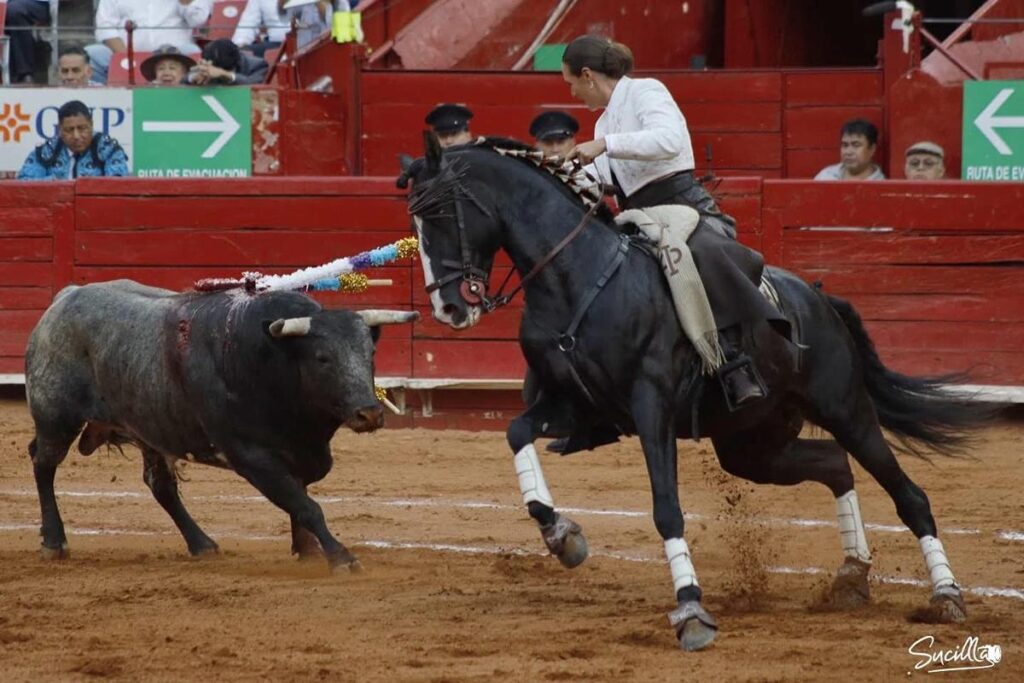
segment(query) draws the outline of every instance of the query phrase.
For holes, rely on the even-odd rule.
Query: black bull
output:
[[[376,430],[382,423],[382,409],[373,390],[373,352],[382,324],[412,321],[416,312],[326,310],[308,297],[296,292],[180,294],[123,280],[62,289],[31,334],[26,356],[26,393],[36,432],[29,447],[42,511],[42,551],[45,558],[60,558],[67,554],[67,542],[53,488],[56,470],[80,433],[79,451],[87,455],[103,444],[135,443],[143,450],[145,482],[182,533],[193,555],[217,551],[217,544],[198,527],[179,499],[174,461],[183,458],[236,471],[291,517],[293,551],[305,557],[323,552],[331,567],[359,567],[355,557],[329,533],[320,506],[307,495],[306,486],[325,477],[332,465],[329,440],[343,423],[358,432]]]
[[[677,438],[709,436],[724,470],[757,483],[790,485],[813,480],[827,485],[839,503],[855,505],[854,481],[846,455],[848,451],[890,494],[900,518],[919,539],[934,582],[933,605],[942,619],[960,620],[964,613],[961,593],[944,559],[926,494],[902,470],[880,428],[884,427],[907,442],[948,450],[961,444],[963,429],[978,422],[982,412],[946,395],[940,386],[950,378],[912,378],[889,371],[881,362],[855,310],[843,300],[828,296],[783,270],[767,269],[802,346],[802,350],[764,323],[753,327],[744,343],[766,385],[768,396],[731,413],[717,381],[701,377],[695,350],[681,332],[663,273],[648,251],[624,240],[602,209],[591,218],[581,200],[549,170],[493,150],[524,150],[518,142],[494,139],[441,151],[429,137],[426,156],[406,167],[398,184],[414,181],[409,204],[419,236],[435,318],[459,330],[469,327],[504,298],[485,291],[496,251],[505,250],[524,282],[525,306],[518,337],[527,364],[540,385],[534,403],[510,425],[507,432],[524,500],[549,549],[568,567],[584,560],[587,548],[578,525],[556,512],[532,443],[539,437],[573,436],[569,448],[605,442],[619,433],[639,435],[650,478],[655,526],[665,542],[679,605],[670,616],[685,649],[698,649],[712,641],[717,626],[700,605],[701,593],[683,537],[684,526],[677,486]],[[856,590],[867,596],[867,568],[849,551],[835,587],[840,588],[850,572],[858,575]],[[805,420],[829,431],[836,440],[798,438]],[[865,543],[850,545],[871,560]]]

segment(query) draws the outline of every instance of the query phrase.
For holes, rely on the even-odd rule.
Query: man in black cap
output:
[[[563,157],[576,146],[576,134],[579,129],[579,123],[575,118],[563,111],[547,111],[537,116],[530,125],[529,131],[536,141],[535,146],[543,152],[547,157]]]
[[[472,142],[474,138],[469,129],[469,120],[473,117],[473,113],[466,107],[458,104],[445,103],[437,106],[426,116],[425,122],[432,127],[437,136],[442,148],[465,144]]]

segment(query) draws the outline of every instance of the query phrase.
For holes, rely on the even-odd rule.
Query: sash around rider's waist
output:
[[[648,183],[628,197],[624,196],[620,187],[616,184],[616,188],[620,204],[624,209],[641,208],[666,204],[679,203],[673,200],[683,193],[694,187],[697,183],[692,170],[676,172]]]

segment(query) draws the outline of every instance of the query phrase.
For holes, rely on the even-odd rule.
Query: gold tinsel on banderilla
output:
[[[418,242],[416,237],[407,237],[399,240],[394,243],[398,254],[398,258],[408,258],[418,254]]]

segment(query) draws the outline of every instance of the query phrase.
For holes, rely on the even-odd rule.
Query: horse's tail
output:
[[[968,431],[992,418],[998,408],[989,404],[957,398],[945,389],[944,385],[963,383],[967,378],[966,374],[960,373],[926,377],[913,377],[897,373],[889,369],[882,363],[858,313],[850,303],[842,299],[825,294],[829,303],[842,320],[853,339],[862,363],[864,382],[876,409],[880,424],[898,438],[897,449],[920,456],[923,445],[945,455],[951,455],[967,446],[971,440]]]

